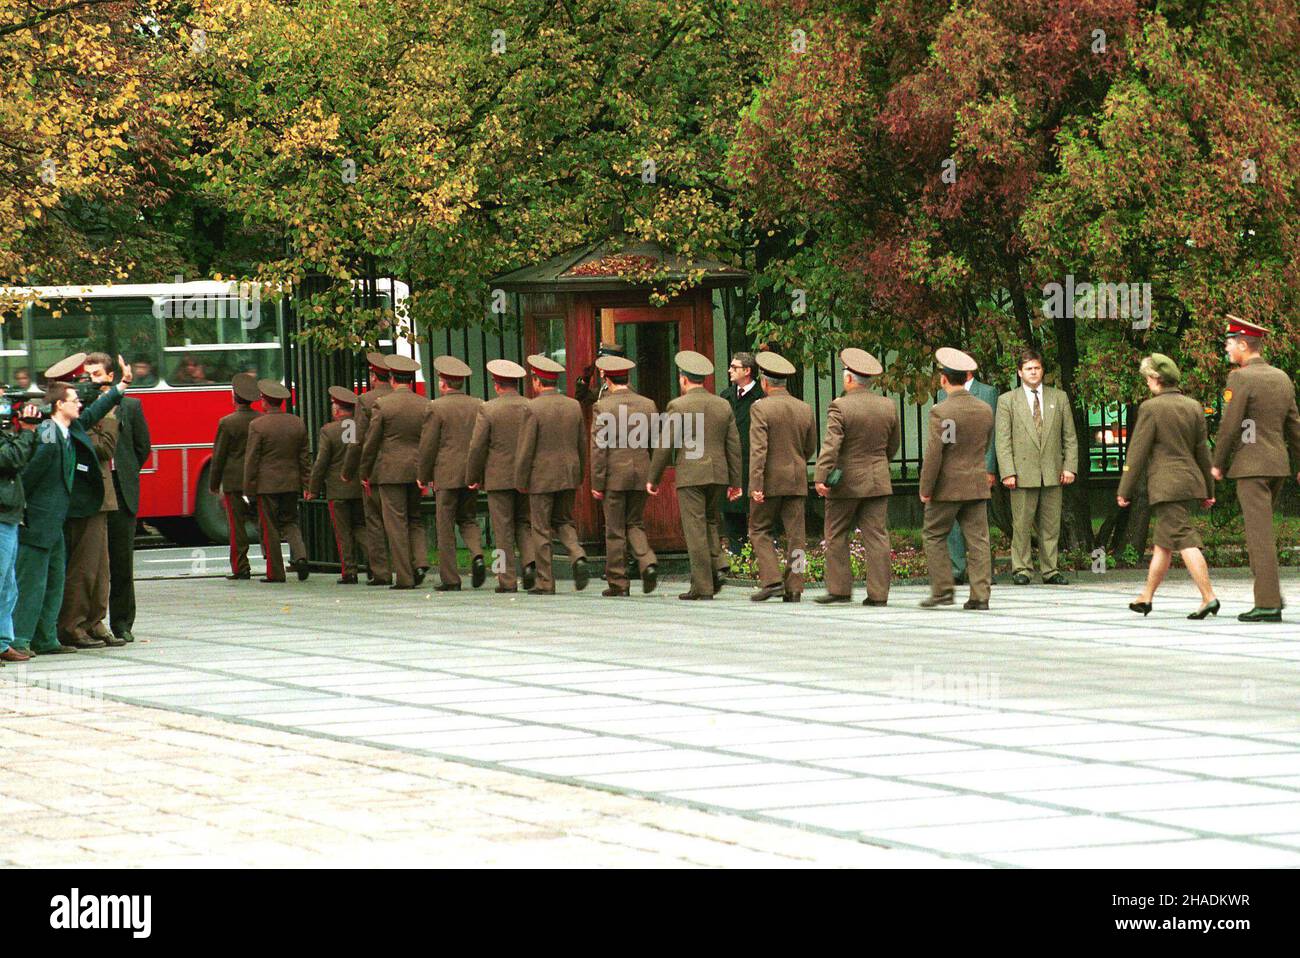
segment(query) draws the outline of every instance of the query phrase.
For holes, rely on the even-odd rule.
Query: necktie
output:
[[[68,491],[71,492],[73,488],[74,482],[76,459],[75,461],[75,452],[69,435],[63,437],[63,453],[65,464],[65,484]]]
[[[1036,429],[1041,433],[1043,423],[1041,407],[1038,390],[1036,388],[1033,393],[1034,397],[1032,413],[1034,422]]]

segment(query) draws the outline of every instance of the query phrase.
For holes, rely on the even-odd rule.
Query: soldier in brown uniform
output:
[[[354,410],[359,399],[353,391],[341,386],[330,386],[332,421],[322,426],[318,440],[318,449],[305,498],[310,500],[324,494],[327,500],[340,562],[341,575],[336,584],[354,584],[358,582],[356,555],[358,542],[364,532],[364,515],[361,500],[362,488],[357,480],[344,481],[341,472],[349,443],[344,438],[355,440]]]
[[[630,583],[627,571],[627,553],[629,545],[638,563],[644,593],[651,593],[657,585],[656,555],[650,546],[643,527],[643,517],[647,496],[646,487],[650,464],[650,449],[656,429],[657,407],[652,400],[635,392],[629,385],[629,376],[636,363],[624,357],[607,355],[598,357],[596,364],[604,379],[603,395],[593,404],[591,467],[591,494],[604,505],[607,587],[601,594],[607,597],[629,596]]]
[[[260,415],[250,405],[259,399],[256,376],[240,372],[232,378],[232,394],[236,410],[219,420],[212,458],[208,468],[209,488],[213,494],[222,494],[229,525],[231,573],[225,578],[234,580],[251,578],[248,556],[249,543],[246,528],[251,510],[243,491],[244,462],[249,424]]]
[[[109,590],[108,515],[117,509],[116,493],[112,479],[111,464],[119,438],[119,424],[115,410],[111,410],[89,429],[98,462],[103,489],[103,499],[98,511],[87,516],[68,518],[65,525],[65,544],[67,555],[63,600],[57,623],[60,642],[82,648],[89,648],[93,642],[115,647],[126,645],[125,640],[114,635],[103,622],[108,612]],[[86,357],[85,366],[95,365],[102,369],[109,368],[109,356],[101,353],[91,353]],[[100,393],[108,392],[111,382],[100,386]]]
[[[1237,616],[1241,622],[1279,621],[1285,603],[1281,595],[1273,521],[1274,510],[1285,479],[1300,468],[1300,422],[1294,386],[1287,373],[1267,363],[1259,353],[1259,344],[1268,331],[1255,324],[1231,315],[1225,348],[1228,359],[1236,368],[1229,375],[1224,394],[1225,403],[1214,447],[1213,477],[1234,479],[1244,521],[1246,542],[1254,583],[1254,608]]]
[[[517,592],[516,555],[522,565],[524,589],[532,589],[536,583],[528,500],[515,486],[516,456],[520,429],[529,403],[520,393],[520,382],[527,374],[523,367],[509,360],[497,359],[488,362],[487,369],[492,376],[496,397],[479,407],[470,444],[466,477],[472,489],[486,491],[496,553],[492,568],[498,579],[497,593]]]
[[[369,372],[369,389],[361,395],[354,414],[355,441],[347,444],[342,475],[347,481],[358,480],[360,462],[368,425],[376,402],[393,390],[387,356],[377,352],[369,352],[366,356]],[[363,489],[362,504],[365,520],[364,544],[367,558],[369,586],[391,585],[390,559],[381,505],[377,495]]]
[[[529,403],[521,427],[516,466],[516,489],[528,493],[536,570],[536,585],[527,592],[536,595],[555,594],[552,564],[552,542],[555,537],[565,546],[571,559],[576,590],[584,590],[588,581],[586,558],[576,533],[573,518],[576,490],[581,485],[585,469],[587,439],[584,417],[579,402],[556,391],[556,382],[564,367],[544,355],[531,355],[527,360],[533,374],[534,397]]]
[[[1145,477],[1149,501],[1155,516],[1154,547],[1146,584],[1138,600],[1130,604],[1130,609],[1145,616],[1151,612],[1153,596],[1169,569],[1173,550],[1179,552],[1203,599],[1200,609],[1187,617],[1197,620],[1218,612],[1221,603],[1214,596],[1205,559],[1200,550],[1201,538],[1190,522],[1190,513],[1198,501],[1207,509],[1214,504],[1214,488],[1203,404],[1180,392],[1180,371],[1171,358],[1157,353],[1143,359],[1140,371],[1153,395],[1140,406],[1136,423],[1128,444],[1126,459],[1117,493],[1118,506],[1128,507],[1138,482]]]
[[[992,577],[987,508],[993,476],[987,471],[987,455],[994,427],[994,414],[990,406],[964,388],[968,373],[978,368],[973,358],[956,349],[945,347],[935,352],[940,369],[940,385],[948,397],[932,407],[929,419],[929,434],[920,477],[920,499],[926,504],[923,530],[931,590],[930,596],[920,602],[922,608],[954,604],[954,582],[946,541],[955,521],[960,524],[967,547],[970,592],[965,609],[987,609],[991,591]]]
[[[370,495],[378,498],[382,511],[387,549],[395,580],[392,589],[411,589],[422,583],[427,569],[427,543],[420,511],[420,489],[417,483],[420,439],[425,420],[430,410],[430,403],[411,389],[419,363],[409,357],[391,356],[387,360],[393,379],[392,391],[375,402],[367,430],[360,463],[360,479]]]
[[[285,572],[280,542],[289,542],[291,566],[300,581],[307,579],[309,571],[305,547],[299,526],[298,501],[309,480],[311,468],[307,428],[299,417],[284,410],[291,391],[275,380],[265,379],[257,381],[266,413],[249,424],[243,486],[245,494],[256,498],[262,537],[262,547],[267,563],[267,573],[261,582],[285,582]]]
[[[674,434],[661,432],[660,443],[652,455],[646,492],[657,496],[662,475],[669,465],[675,465],[675,486],[682,526],[690,561],[691,587],[677,597],[682,600],[711,600],[723,582],[717,570],[721,551],[719,531],[723,493],[733,502],[741,496],[741,442],[731,404],[704,388],[707,377],[713,373],[713,362],[698,352],[687,350],[676,353],[680,396],[669,403],[665,411],[669,425],[681,422],[681,431]],[[694,449],[687,447],[685,429],[692,428]]]
[[[788,394],[785,380],[796,372],[792,363],[774,352],[764,351],[756,357],[763,376],[764,397],[751,406],[750,449],[750,480],[751,494],[750,535],[759,570],[760,588],[749,596],[752,601],[763,601],[779,594],[787,603],[801,600],[806,556],[805,507],[808,488],[807,461],[815,453],[817,440],[815,416],[810,405]],[[787,567],[783,578],[776,551],[773,531],[778,518],[787,539]]]
[[[456,529],[472,555],[472,587],[479,588],[487,577],[477,516],[477,490],[469,488],[467,469],[470,442],[482,400],[465,394],[465,381],[472,371],[464,362],[450,355],[434,359],[440,397],[431,403],[420,440],[418,481],[422,490],[429,486],[435,491],[437,540],[441,583],[436,591],[460,591],[461,579],[457,566]]]
[[[822,604],[851,602],[853,579],[850,558],[850,541],[855,529],[861,529],[867,558],[865,606],[886,606],[891,576],[891,554],[887,528],[887,508],[892,489],[889,463],[901,443],[901,430],[894,402],[868,389],[873,377],[884,371],[878,359],[862,349],[848,348],[839,354],[844,367],[844,394],[830,403],[821,453],[815,468],[815,489],[825,500],[825,571],[827,594],[813,601]]]

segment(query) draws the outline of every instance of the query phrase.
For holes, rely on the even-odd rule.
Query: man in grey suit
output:
[[[1014,584],[1029,585],[1032,566],[1031,533],[1036,532],[1039,544],[1039,563],[1044,584],[1069,585],[1068,579],[1058,571],[1058,547],[1064,485],[1074,482],[1078,455],[1076,435],[1069,399],[1063,391],[1042,384],[1044,370],[1041,355],[1030,348],[1021,352],[1018,370],[1022,385],[1001,395],[996,408],[995,447],[1003,485],[1009,490],[1013,527],[1011,546]]]
[[[954,581],[958,584],[967,584],[967,546],[960,524],[955,523],[947,539],[947,547],[951,563]],[[976,380],[977,370],[969,372],[965,387],[970,393],[988,405],[996,417],[999,393],[996,387]],[[991,489],[995,485],[997,472],[997,462],[994,444],[990,441],[986,457],[987,480]]]

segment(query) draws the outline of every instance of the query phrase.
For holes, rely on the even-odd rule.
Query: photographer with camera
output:
[[[30,653],[13,648],[14,632],[13,614],[18,600],[18,589],[15,569],[19,545],[19,525],[23,519],[26,506],[21,474],[36,449],[35,423],[42,417],[39,406],[29,403],[25,405],[10,404],[7,417],[0,425],[0,662],[22,662],[32,657]]]
[[[57,617],[62,604],[65,581],[64,523],[70,514],[84,516],[98,512],[102,503],[104,487],[95,445],[88,430],[115,408],[133,376],[120,355],[117,360],[122,374],[119,382],[98,396],[83,412],[83,400],[71,381],[81,375],[86,355],[82,353],[64,359],[46,371],[47,389],[44,400],[50,408],[50,418],[38,426],[36,448],[22,475],[27,520],[20,530],[16,572],[22,603],[15,611],[13,647],[21,651],[48,654],[77,651],[74,646],[63,646],[57,638]]]

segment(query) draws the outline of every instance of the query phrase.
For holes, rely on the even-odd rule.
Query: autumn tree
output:
[[[851,339],[895,354],[885,382],[921,400],[931,392],[930,356],[936,344],[961,343],[979,358],[988,378],[1009,387],[1015,349],[1024,343],[1044,346],[1059,384],[1074,397],[1076,425],[1087,450],[1088,407],[1138,398],[1137,357],[1154,349],[1172,352],[1188,367],[1190,387],[1208,397],[1225,373],[1214,351],[1224,311],[1235,308],[1278,328],[1284,354],[1294,359],[1296,275],[1297,9],[1288,0],[1140,3],[1135,0],[978,0],[957,4],[924,0],[850,5],[812,0],[780,5],[784,43],[771,45],[764,76],[737,134],[729,169],[763,233],[779,248],[762,280],[783,295],[796,288],[822,323],[794,322],[788,304],[759,331],[815,352]],[[1140,317],[1091,314],[1082,300],[1055,317],[1043,312],[1047,287],[1072,276],[1081,283],[1150,283],[1153,299],[1149,325]],[[1092,547],[1086,453],[1065,526],[1067,543]]]

